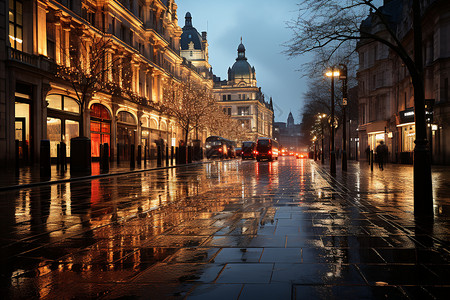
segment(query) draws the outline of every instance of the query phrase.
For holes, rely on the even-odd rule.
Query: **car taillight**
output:
[[[222,151],[221,147],[220,149],[218,149],[219,152],[223,152]]]
[[[272,150],[271,152],[269,149],[268,154],[272,154]]]
[[[254,151],[254,154],[258,154],[258,151]]]

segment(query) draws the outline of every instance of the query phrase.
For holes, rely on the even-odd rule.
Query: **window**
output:
[[[57,146],[61,141],[62,136],[61,125],[61,119],[48,117],[47,120],[47,138],[50,142],[50,149],[51,157],[57,157]]]
[[[132,114],[128,112],[122,111],[118,113],[118,121],[130,124],[136,125],[136,122]]]
[[[14,0],[9,0],[9,39],[11,47],[16,49],[23,52],[23,8],[22,1]]]
[[[229,115],[231,115],[232,109],[231,107],[227,107],[223,108],[223,110],[224,114]]]
[[[70,156],[70,139],[79,136],[80,107],[77,101],[71,97],[55,94],[47,96],[46,100],[48,104],[47,119],[47,136],[50,141],[51,153],[51,157],[57,157],[57,145],[62,141],[66,142],[67,151],[67,155]]]
[[[228,95],[227,96],[227,100],[231,100],[231,94],[230,94]]]
[[[90,107],[91,115],[90,127],[91,133],[91,153],[92,157],[100,157],[100,145],[107,143],[111,149],[110,139],[111,129],[111,119],[109,111],[101,104],[95,103]]]
[[[54,25],[55,24],[49,23],[46,24],[47,36],[47,55],[51,60],[55,60],[55,53],[56,49],[55,34],[56,29]]]
[[[53,95],[49,95],[46,99],[48,103],[48,108],[56,110],[61,110],[69,112],[71,112],[79,114],[80,112],[80,107],[78,103],[75,99],[65,96],[54,94]]]
[[[226,95],[222,95],[222,100],[225,101],[227,97]]]
[[[238,115],[250,115],[250,107],[248,106],[244,106],[246,107],[238,107]]]
[[[120,36],[119,38],[123,40],[125,40],[126,31],[126,27],[122,24],[121,23],[120,30]]]
[[[113,34],[111,35],[116,35],[116,21],[115,17],[112,17],[111,27],[110,32]]]

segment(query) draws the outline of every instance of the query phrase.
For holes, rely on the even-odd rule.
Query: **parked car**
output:
[[[242,148],[240,147],[236,147],[235,150],[236,156],[241,156],[242,154]]]

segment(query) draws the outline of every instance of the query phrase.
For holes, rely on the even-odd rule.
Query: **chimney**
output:
[[[207,40],[207,33],[208,32],[204,31],[202,33],[202,40],[205,41]]]

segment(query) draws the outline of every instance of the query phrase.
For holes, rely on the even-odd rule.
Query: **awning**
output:
[[[366,130],[368,134],[379,132],[385,132],[387,125],[387,121],[383,120],[382,121],[378,121],[367,124]]]

